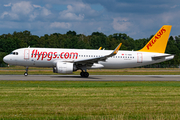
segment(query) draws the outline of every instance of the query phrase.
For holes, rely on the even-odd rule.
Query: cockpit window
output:
[[[12,52],[9,54],[18,55],[18,52]]]

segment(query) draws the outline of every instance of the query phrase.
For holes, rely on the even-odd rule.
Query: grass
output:
[[[128,69],[92,69],[87,71],[91,74],[89,75],[180,75],[180,69],[178,68],[130,68]],[[20,75],[24,74],[25,70],[25,67],[22,67],[17,66],[13,67],[8,67],[10,68],[4,67],[0,67],[0,75],[9,75],[11,74],[16,75]],[[53,73],[53,72],[52,68],[42,68],[30,67],[28,72],[30,76],[31,75],[55,75],[58,73]],[[73,74],[78,75],[79,75],[81,71],[79,69],[77,72],[73,72]]]
[[[96,119],[100,120],[103,119],[107,120],[112,119],[116,120],[123,119],[138,119],[142,120],[147,119],[180,119],[180,82],[91,82],[69,81],[0,81],[0,119],[42,119],[69,119],[78,119],[85,119],[92,120]]]

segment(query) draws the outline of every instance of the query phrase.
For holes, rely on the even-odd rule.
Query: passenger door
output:
[[[24,60],[29,60],[30,54],[30,50],[29,49],[25,49],[24,52]]]
[[[142,53],[137,53],[137,63],[142,63],[143,61],[143,57]]]

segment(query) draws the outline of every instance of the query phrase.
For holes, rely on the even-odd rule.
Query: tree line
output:
[[[50,34],[51,35],[46,34],[43,36],[32,35],[29,31],[26,30],[22,32],[15,32],[12,34],[6,34],[0,35],[0,65],[3,66],[6,64],[3,61],[3,57],[8,54],[12,51],[19,48],[22,48],[30,46],[31,47],[54,48],[67,48],[88,49],[97,49],[100,47],[104,48],[107,50],[113,50],[120,43],[122,43],[120,50],[135,50],[133,51],[139,50],[144,47],[147,43],[153,36],[153,35],[148,38],[138,39],[135,40],[127,35],[128,34],[120,33],[116,33],[112,35],[106,36],[105,34],[98,32],[94,32],[90,35],[87,36],[83,34],[78,34],[77,35],[75,31],[69,31],[65,34],[56,33]],[[180,35],[174,37],[170,36],[165,53],[174,54],[175,58],[172,60],[164,62],[157,64],[145,66],[146,67],[178,67],[180,63]]]

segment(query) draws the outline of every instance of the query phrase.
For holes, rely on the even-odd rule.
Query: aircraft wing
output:
[[[98,63],[98,61],[104,61],[108,58],[113,56],[117,54],[122,44],[123,43],[120,43],[111,54],[100,57],[85,59],[72,61],[74,62],[72,63],[79,64],[86,65],[84,64],[88,65],[88,64],[92,65],[94,63]]]

